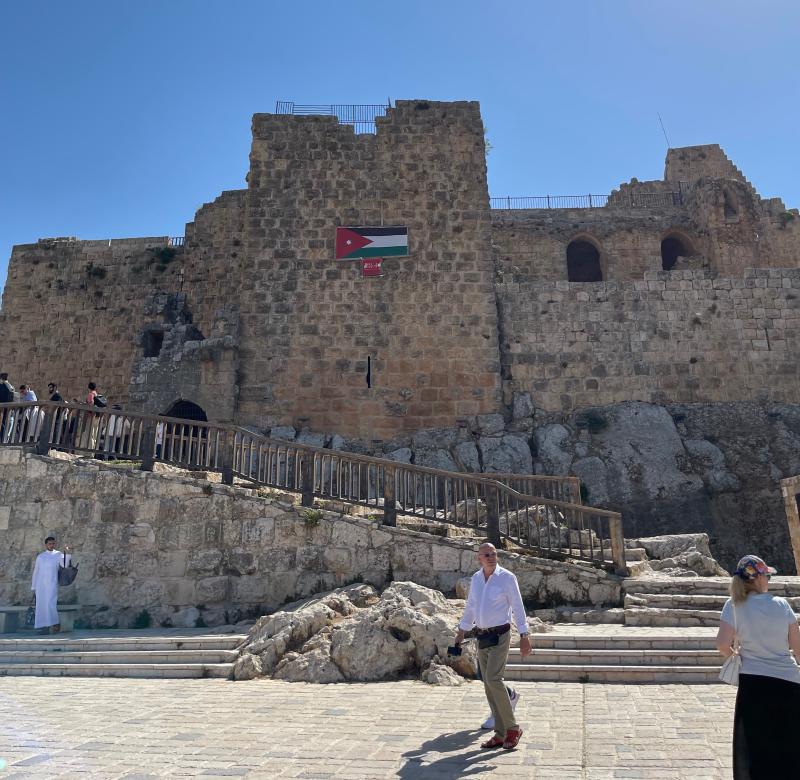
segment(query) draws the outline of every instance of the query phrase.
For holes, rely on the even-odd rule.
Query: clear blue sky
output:
[[[4,280],[11,246],[49,236],[74,235],[84,239],[149,235],[181,235],[197,208],[223,190],[245,187],[252,113],[274,110],[277,98],[303,103],[369,103],[400,99],[479,100],[493,150],[488,159],[492,195],[604,193],[629,178],[661,178],[666,145],[655,113],[661,112],[672,146],[719,142],[764,196],[782,196],[790,207],[800,206],[799,73],[800,4],[795,0],[575,0],[571,2],[439,0],[386,2],[274,2],[250,0],[140,0],[125,2],[7,0],[0,7],[0,284]]]

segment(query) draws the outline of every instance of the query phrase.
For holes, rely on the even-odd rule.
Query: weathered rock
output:
[[[459,686],[464,682],[464,678],[459,675],[448,666],[440,662],[439,656],[435,656],[428,665],[423,670],[421,676],[422,681],[432,685],[440,685],[450,687]]]
[[[326,445],[328,438],[326,434],[317,432],[314,432],[304,428],[297,436],[295,440],[297,443],[322,448]]]
[[[550,424],[537,428],[534,432],[534,438],[537,454],[535,468],[537,474],[554,475],[568,475],[573,456],[569,448],[570,432],[561,424]]]
[[[500,437],[481,437],[478,442],[484,471],[490,473],[532,473],[532,458],[527,439],[520,435],[510,434]]]
[[[505,427],[505,422],[502,415],[498,414],[485,414],[476,416],[476,428],[479,434],[483,436],[491,436],[503,432]]]
[[[249,680],[263,675],[263,669],[260,658],[256,655],[244,651],[235,662],[233,674],[235,680]]]
[[[290,426],[277,426],[270,429],[269,437],[273,439],[278,439],[292,441],[295,439],[296,431],[294,427]]]
[[[412,457],[412,451],[409,447],[404,447],[385,453],[383,457],[386,459],[402,463],[411,463]]]
[[[459,429],[453,428],[443,428],[419,431],[413,435],[412,440],[413,448],[418,451],[423,450],[448,449],[454,445],[458,440],[460,435]]]
[[[473,473],[479,473],[481,469],[477,447],[473,441],[466,441],[456,445],[453,449],[453,453],[460,470]]]
[[[606,409],[607,425],[593,435],[593,442],[601,451],[601,456],[608,470],[608,487],[612,501],[621,502],[672,498],[701,490],[703,486],[702,480],[695,474],[684,471],[687,455],[672,418],[665,408],[646,403],[628,402]]]
[[[414,460],[415,464],[432,468],[450,471],[457,471],[458,468],[453,457],[447,449],[424,449],[422,450],[417,450]]]
[[[530,393],[524,392],[516,392],[513,394],[512,407],[512,419],[515,420],[532,417],[535,411],[535,408]]]

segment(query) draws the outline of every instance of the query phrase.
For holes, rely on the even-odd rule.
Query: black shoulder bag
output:
[[[63,565],[59,565],[58,574],[58,582],[59,586],[70,586],[74,581],[78,572],[78,566],[71,561],[67,567],[66,562],[66,551],[64,554],[64,561]]]

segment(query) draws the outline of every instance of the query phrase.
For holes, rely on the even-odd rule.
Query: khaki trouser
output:
[[[507,660],[510,644],[511,630],[499,637],[498,645],[484,649],[478,649],[478,659],[486,696],[495,722],[495,734],[501,738],[505,738],[508,729],[519,729],[517,724],[503,677]]]

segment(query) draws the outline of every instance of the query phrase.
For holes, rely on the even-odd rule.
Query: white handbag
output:
[[[736,613],[735,606],[732,602],[734,617],[734,625],[735,633],[733,649],[733,654],[728,657],[723,664],[720,671],[719,676],[720,681],[730,685],[737,686],[739,681],[739,676],[741,669],[742,660],[739,651],[740,646],[736,621]]]

